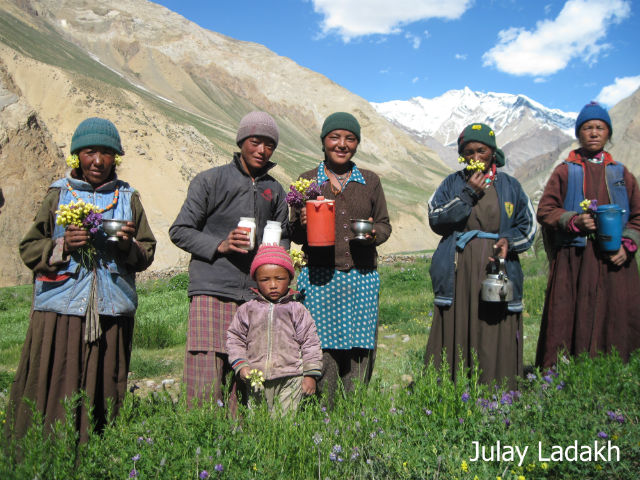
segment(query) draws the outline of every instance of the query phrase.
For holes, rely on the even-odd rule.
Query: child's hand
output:
[[[250,368],[248,367],[244,367],[240,370],[239,374],[240,378],[245,381],[246,381],[249,376],[250,370]]]
[[[308,376],[304,376],[302,382],[302,390],[303,394],[308,395],[313,395],[316,391],[316,381],[314,377]]]

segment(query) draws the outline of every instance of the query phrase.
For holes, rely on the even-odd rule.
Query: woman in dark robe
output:
[[[535,365],[546,367],[556,364],[559,354],[576,355],[586,351],[590,356],[615,349],[626,362],[632,351],[640,347],[640,282],[635,254],[640,241],[640,193],[637,181],[633,174],[604,149],[612,134],[612,125],[608,112],[596,103],[592,102],[584,107],[577,118],[575,132],[581,147],[571,152],[566,160],[555,168],[548,181],[538,207],[537,217],[544,230],[550,269]],[[615,203],[624,210],[622,237],[620,248],[613,252],[603,251],[596,239],[596,224],[594,216],[586,204],[593,202],[595,207]]]
[[[536,231],[533,208],[528,197],[514,178],[496,169],[505,165],[504,153],[497,146],[494,132],[488,125],[477,123],[466,126],[458,139],[458,151],[467,167],[448,176],[437,189],[429,202],[429,219],[431,228],[442,238],[433,257],[430,271],[434,293],[435,312],[425,354],[425,363],[432,361],[437,368],[446,359],[453,381],[462,368],[472,368],[473,354],[477,355],[480,379],[484,383],[506,379],[513,388],[515,379],[523,374],[522,295],[523,275],[517,255],[530,247]],[[486,302],[481,299],[481,288],[490,267],[498,259],[504,259],[507,275],[513,286],[514,295],[511,301]]]

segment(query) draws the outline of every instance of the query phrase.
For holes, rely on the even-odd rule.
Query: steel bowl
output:
[[[123,226],[127,224],[127,220],[111,219],[107,219],[102,221],[102,228],[108,236],[107,241],[118,241],[117,233],[121,230]]]
[[[355,239],[361,240],[365,240],[367,239],[366,235],[372,233],[373,227],[373,222],[367,219],[351,219],[351,229],[355,235]]]

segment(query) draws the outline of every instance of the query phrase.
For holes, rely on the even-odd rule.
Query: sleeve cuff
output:
[[[625,248],[630,252],[635,252],[640,244],[640,233],[636,230],[628,228],[624,228],[622,233],[623,241],[627,239],[633,244],[634,250],[630,250],[625,242]]]
[[[569,229],[569,224],[572,219],[579,214],[577,213],[579,212],[572,211],[568,211],[564,213],[563,213],[560,218],[559,220],[559,224],[562,230],[569,231],[573,231]]]
[[[54,246],[48,261],[49,265],[52,266],[61,265],[69,262],[70,254],[64,255],[64,237],[59,237],[54,240]]]
[[[248,365],[247,361],[244,359],[238,359],[232,362],[231,361],[231,366],[236,374],[240,375],[239,374],[242,368],[247,367]]]

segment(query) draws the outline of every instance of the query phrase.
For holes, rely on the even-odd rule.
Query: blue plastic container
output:
[[[610,204],[606,205],[598,205],[596,213],[597,235],[598,243],[601,250],[608,252],[616,252],[620,249],[623,226],[622,223],[623,213],[623,209],[615,204]]]

